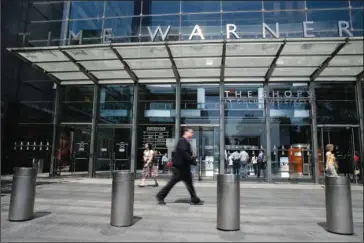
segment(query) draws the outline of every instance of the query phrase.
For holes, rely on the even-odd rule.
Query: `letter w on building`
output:
[[[167,37],[169,32],[171,28],[171,26],[168,26],[165,32],[163,34],[163,32],[160,26],[157,26],[157,27],[154,32],[153,34],[152,31],[150,27],[148,25],[148,31],[151,38],[151,41],[155,41],[156,36],[157,38],[158,32],[161,36],[163,41],[165,41],[166,37]]]

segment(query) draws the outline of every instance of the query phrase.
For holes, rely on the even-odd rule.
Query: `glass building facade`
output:
[[[35,63],[40,71],[47,70],[43,79],[28,80],[27,72],[39,72],[33,68],[20,76],[21,84],[30,84],[20,90],[19,101],[20,107],[16,125],[17,131],[9,143],[9,161],[28,161],[34,157],[44,160],[44,170],[52,174],[58,172],[88,172],[91,177],[117,170],[142,168],[141,156],[145,142],[149,142],[157,150],[171,157],[175,141],[184,126],[194,127],[195,137],[191,144],[198,159],[198,176],[213,178],[219,171],[221,160],[235,150],[248,152],[251,156],[263,151],[268,164],[265,175],[269,182],[280,179],[316,180],[324,175],[325,144],[335,144],[340,173],[352,173],[354,153],[359,153],[363,162],[363,50],[362,46],[363,28],[363,1],[179,1],[137,0],[132,1],[33,1],[24,9],[28,23],[19,35],[19,46],[39,51],[43,48],[72,47],[60,51],[78,65],[62,66],[63,58],[54,52],[50,56],[25,55],[19,51],[20,56]],[[239,47],[237,43],[244,40],[262,44],[262,55],[255,53],[255,48]],[[341,55],[336,61],[335,56],[343,50],[346,38],[362,42]],[[285,40],[299,40],[302,46],[286,44]],[[310,42],[303,43],[311,38],[325,43],[316,46]],[[27,145],[38,144],[50,144],[42,150]],[[248,165],[249,177],[255,178],[253,166]],[[282,40],[274,47],[264,42]],[[114,45],[113,52],[99,49]],[[340,45],[331,47],[330,41],[337,41]],[[164,43],[171,43],[164,54]],[[195,44],[188,47],[182,45],[190,42]],[[43,88],[36,88],[40,82]],[[166,66],[173,68],[167,72]],[[144,48],[152,47],[143,53]],[[350,68],[349,74],[344,74]]]

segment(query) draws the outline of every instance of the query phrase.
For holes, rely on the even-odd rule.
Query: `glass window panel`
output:
[[[222,44],[202,44],[196,45],[192,44],[190,45],[170,45],[171,52],[173,57],[200,57],[217,56],[221,56],[222,54]]]
[[[274,70],[272,76],[309,76],[318,68],[277,68],[275,69]]]
[[[221,63],[221,58],[176,58],[174,60],[178,68],[186,68],[205,67],[220,67]]]
[[[213,77],[220,76],[220,69],[179,69],[179,73],[182,78],[186,78],[201,77]]]
[[[111,39],[112,42],[137,42],[139,41],[138,37],[140,30],[140,17],[125,17],[123,18],[105,19],[104,24],[104,29],[111,29],[112,31],[112,37],[107,39]],[[131,38],[134,37],[136,38]]]
[[[217,84],[181,84],[181,124],[219,124],[219,89]]]
[[[109,48],[85,48],[83,49],[66,49],[66,52],[73,57],[76,61],[81,60],[89,60],[116,59],[117,57],[113,51]]]
[[[287,43],[283,49],[281,55],[319,55],[317,54],[324,55],[331,55],[340,43],[326,42],[328,43],[322,42],[312,42],[310,43]]]
[[[100,123],[106,123],[127,124],[131,123],[132,112],[133,92],[133,85],[122,85],[110,84],[108,85],[103,85],[100,92]]]
[[[158,27],[160,27],[162,31],[162,32],[161,34],[159,31],[154,40],[155,41],[163,41],[162,36],[162,34],[163,33],[168,33],[166,37],[165,40],[168,41],[179,40],[180,15],[168,15],[164,16],[146,16],[142,17],[142,25],[141,34],[144,39],[145,37],[145,41],[152,41],[152,38],[149,32],[148,27],[149,27],[153,35]],[[169,32],[167,32],[168,25],[169,26],[171,26]]]
[[[160,14],[175,13],[179,13],[180,11],[180,1],[174,0],[168,0],[170,1],[162,0],[152,0],[150,1],[149,1],[151,5],[151,14]],[[150,14],[150,11],[149,13],[144,10],[144,7],[143,10],[143,14]]]
[[[352,28],[354,29],[353,32],[354,36],[363,36],[363,9],[355,9],[351,10]]]
[[[95,71],[91,73],[98,79],[115,79],[119,78],[122,79],[126,79],[130,78],[126,71],[123,70],[119,71]]]
[[[58,61],[69,61],[69,60],[64,54],[57,50],[47,50],[43,51],[35,51],[23,52],[19,52],[17,53],[32,62],[39,62]]]
[[[37,65],[42,68],[48,72],[52,72],[67,71],[79,71],[78,67],[73,63],[71,62],[53,62],[51,63],[38,63]]]
[[[76,35],[78,35],[82,30],[82,39],[83,44],[86,44],[85,39],[93,38],[94,39],[98,39],[98,43],[100,43],[102,34],[102,20],[97,19],[99,20],[89,20],[73,21],[69,21],[69,28],[68,30],[73,32],[75,36]],[[74,37],[72,37],[71,42],[73,44],[77,44],[80,42]],[[69,38],[69,35],[66,37]]]
[[[104,6],[104,2],[100,1],[95,1],[79,2],[71,1],[70,19],[76,19],[97,18],[102,18],[103,14]]]
[[[225,77],[264,77],[268,69],[266,68],[225,68]]]
[[[357,75],[361,72],[363,71],[363,67],[331,67],[333,68],[328,67],[323,70],[323,72],[319,75],[322,76],[353,76]]]
[[[186,13],[197,12],[220,12],[221,8],[220,3],[220,1],[196,1],[182,0],[182,4],[181,2],[182,8],[182,12]]]
[[[55,22],[46,22],[36,23],[30,22],[27,26],[27,31],[25,31],[31,34],[27,36],[28,41],[35,40],[44,40],[48,41],[48,35],[50,31],[51,33],[51,39],[56,40],[62,39],[66,38],[65,33],[62,33],[63,28],[66,22],[59,21]],[[46,42],[43,46],[44,46],[48,45],[47,44]]]
[[[61,80],[89,80],[88,77],[81,72],[66,72],[64,73],[51,73],[52,75]]]
[[[323,1],[311,0],[307,0],[306,3],[308,9],[312,9],[327,8],[333,8],[348,7],[349,5],[348,1]]]
[[[173,71],[170,69],[158,69],[154,70],[133,70],[137,77],[140,78],[169,78],[174,77]]]
[[[213,39],[221,39],[221,33],[222,29],[221,22],[221,14],[191,14],[187,15],[182,15],[181,22],[181,31],[183,40],[188,40],[195,26],[195,25],[199,25],[200,28],[203,35],[206,40]],[[197,35],[192,38],[192,40],[201,40],[200,36]]]
[[[244,12],[242,13],[223,13],[222,16],[222,27],[223,25],[222,31],[225,38],[226,36],[226,25],[229,24],[235,24],[237,27],[236,34],[241,38],[247,38],[245,39],[252,38],[250,39],[258,38],[262,38],[262,23],[263,21],[261,12]],[[235,38],[234,35],[231,35],[230,38],[233,39]]]
[[[319,66],[328,58],[325,56],[280,56],[277,61],[277,63],[276,63],[278,67],[291,66]]]
[[[171,63],[170,59],[143,59],[139,60],[135,59],[129,59],[131,60],[126,60],[126,61],[131,69],[144,69],[163,68],[169,68],[171,67]]]
[[[226,46],[226,55],[229,56],[275,56],[281,45],[280,43],[227,43]]]
[[[353,56],[354,55],[349,56],[343,55],[337,55],[330,61],[329,66],[353,66],[351,65],[358,66],[362,66],[363,64],[363,55]]]
[[[109,60],[105,61],[84,61],[78,62],[88,70],[107,70],[114,69],[112,70],[119,69],[124,69],[124,67],[120,61],[118,60]]]
[[[362,41],[352,41],[348,43],[340,50],[339,55],[346,54],[357,54],[359,55],[363,53],[363,45]]]
[[[364,6],[364,2],[360,0],[351,0],[350,3],[351,6],[354,7],[363,7]]]
[[[250,11],[257,10],[261,11],[262,9],[262,5],[261,1],[224,1],[226,0],[222,1],[222,10],[225,11]]]
[[[60,112],[61,116],[61,121],[66,122],[91,122],[92,120],[93,97],[94,91],[94,85],[73,85],[71,86],[65,86],[62,92],[62,103],[61,107],[62,111]]]
[[[278,11],[274,12],[264,12],[264,22],[274,31],[276,31],[276,25],[275,25],[278,21],[279,25],[279,30],[280,36],[278,36],[282,38],[285,37],[303,37],[303,27],[302,22],[306,21],[306,15],[304,11]],[[273,37],[267,30],[266,33],[268,38],[273,38]]]
[[[264,9],[267,10],[273,10],[277,11],[282,10],[294,10],[299,9],[304,10],[305,6],[305,1],[264,1]]]
[[[317,37],[337,37],[338,35],[338,21],[341,20],[350,22],[349,10],[348,9],[346,10],[326,10],[308,11],[307,16],[307,21],[313,21],[314,23],[310,25],[308,25],[314,29],[314,30],[309,32],[309,33],[313,34]],[[343,31],[343,36],[347,36],[346,35]],[[334,1],[329,1],[332,2],[336,2]]]
[[[140,8],[141,1],[137,0],[136,1],[132,0],[124,0],[122,1],[106,1],[105,12],[105,17],[127,16],[139,15],[141,11],[141,6]]]
[[[64,2],[60,2],[38,3],[34,2],[29,10],[30,12],[30,17],[31,21],[40,21],[57,20],[61,20],[63,19],[64,7],[67,6]]]
[[[153,46],[145,45],[146,46],[126,47],[119,47],[115,48],[120,54],[123,58],[127,59],[128,58],[169,58],[168,53],[165,46],[161,45],[157,46]]]
[[[271,64],[274,58],[272,57],[226,57],[225,64],[226,67],[269,67]]]

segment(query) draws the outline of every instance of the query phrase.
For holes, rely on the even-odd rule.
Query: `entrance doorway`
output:
[[[78,124],[61,124],[59,140],[58,144],[57,159],[58,162],[57,167],[57,172],[87,172],[88,170],[90,150],[91,132],[91,124],[80,125]]]
[[[97,156],[95,168],[97,178],[98,177],[111,177],[113,171],[118,170],[128,170],[130,166],[130,140],[131,138],[130,127],[119,127],[101,126],[98,128],[97,145],[97,151],[96,156]]]
[[[355,182],[358,178],[352,175],[356,166],[354,159],[355,153],[359,151],[359,133],[358,126],[354,125],[319,125],[320,136],[319,141],[319,155],[320,175],[324,175],[324,171],[326,159],[326,151],[325,146],[328,144],[334,144],[334,153],[338,162],[339,167],[338,172],[339,174],[350,175]]]
[[[219,135],[219,125],[198,125],[190,126],[194,131],[194,137],[191,143],[191,145],[193,152],[196,156],[197,162],[197,166],[192,167],[192,172],[193,176],[201,180],[205,177],[212,177],[219,173],[220,150]],[[181,126],[187,126],[186,124]]]

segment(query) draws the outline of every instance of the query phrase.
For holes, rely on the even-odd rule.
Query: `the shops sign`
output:
[[[158,26],[154,28],[146,26],[148,33],[144,33],[149,36],[151,42],[156,41],[158,36],[163,41],[167,40],[167,38],[170,34],[172,27],[173,26],[169,25],[164,27]],[[280,26],[279,22],[274,25],[269,25],[263,22],[261,26],[262,34],[263,38],[271,37],[276,38],[280,38]],[[226,24],[225,29],[226,36],[224,37],[227,39],[240,39],[241,37],[238,30],[240,28],[234,24]],[[304,38],[310,38],[315,37],[314,31],[314,21],[304,21],[301,26]],[[337,24],[338,35],[341,37],[346,36],[354,36],[350,31],[350,25],[348,21],[344,21],[340,20]],[[82,45],[83,37],[83,31],[87,30],[81,30],[77,33],[73,32],[74,31],[69,31],[68,36],[68,40],[67,45],[75,42]],[[191,30],[189,36],[189,40],[197,39],[204,40],[205,36],[203,32],[203,26],[201,29],[200,25],[195,25]],[[101,31],[100,39],[102,43],[110,43],[114,40],[113,29],[111,28],[106,28]],[[28,32],[26,33],[18,33],[23,39],[23,44],[32,33]],[[51,42],[51,37],[52,35],[50,31],[48,34],[48,39],[49,45]],[[177,33],[173,33],[174,37]]]
[[[238,90],[233,89],[229,90],[224,90],[224,102],[229,103],[237,102],[240,103],[262,103],[267,100],[270,103],[309,103],[313,98],[312,92],[305,90],[306,91],[278,90],[272,90],[268,92],[262,90],[261,92],[254,90]]]

